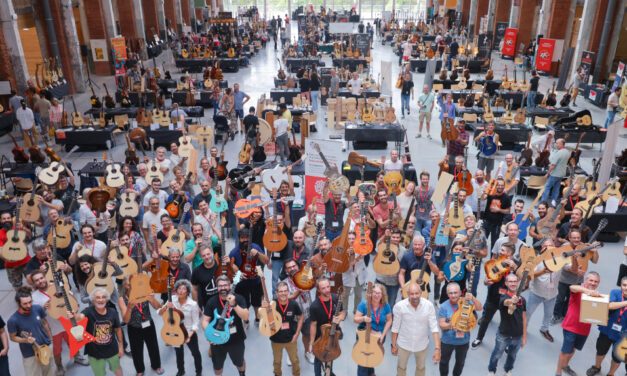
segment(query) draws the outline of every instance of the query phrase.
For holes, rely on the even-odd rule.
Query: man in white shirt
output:
[[[477,215],[478,209],[485,210],[486,204],[486,199],[481,199],[479,206],[479,201],[480,197],[484,193],[489,185],[488,181],[485,178],[485,174],[483,170],[477,170],[475,174],[473,179],[471,180],[473,188],[473,194],[469,197],[467,201],[476,217]]]
[[[169,182],[174,178],[172,171],[173,165],[170,159],[166,159],[166,153],[167,151],[165,147],[158,147],[156,150],[156,160],[160,166],[160,170],[164,176],[163,182],[162,182],[164,186],[169,186]]]
[[[510,243],[515,245],[514,253],[513,254],[516,259],[518,257],[518,253],[521,247],[527,245],[518,238],[519,234],[519,228],[517,224],[513,222],[507,224],[505,231],[506,231],[506,236],[497,239],[491,251],[492,257],[497,257],[503,244]]]
[[[384,164],[384,170],[387,174],[389,172],[396,171],[401,172],[403,168],[403,161],[399,159],[399,154],[397,150],[392,150],[390,154],[390,160],[385,161]]]
[[[162,182],[158,179],[153,179],[151,186],[151,190],[145,194],[143,201],[143,205],[146,212],[149,208],[149,201],[153,198],[157,198],[159,201],[159,208],[164,209],[168,195],[165,191],[161,190]]]
[[[424,85],[422,93],[418,98],[419,116],[419,130],[416,136],[416,138],[422,137],[423,122],[426,124],[427,138],[431,139],[430,132],[430,123],[435,100],[435,94],[431,92],[429,85]]]
[[[37,143],[35,131],[34,127],[35,123],[34,113],[31,109],[27,107],[24,99],[20,100],[21,107],[16,110],[16,118],[22,130],[24,142],[24,146],[28,147],[32,146],[32,142]]]
[[[604,128],[607,129],[610,124],[614,122],[614,118],[619,109],[619,99],[621,92],[621,88],[619,85],[609,97],[607,104],[607,115],[606,120],[604,124]]]
[[[135,182],[139,187],[142,191],[147,190],[148,186],[148,184],[145,178],[147,173],[147,167],[145,163],[141,163],[137,165],[137,168],[139,175],[135,180]]]
[[[362,86],[361,85],[362,83],[359,77],[358,73],[354,72],[352,76],[352,79],[348,81],[347,86],[348,87],[350,87],[351,92],[352,96],[356,97],[360,97],[361,95]]]
[[[275,136],[275,141],[278,147],[278,151],[282,164],[285,164],[289,156],[288,133],[289,121],[282,117],[278,119],[274,120]]]
[[[394,320],[392,326],[392,338],[391,343],[393,355],[398,355],[397,376],[406,376],[407,363],[410,355],[414,354],[416,365],[415,376],[425,376],[426,358],[430,334],[432,335],[435,345],[433,361],[437,363],[441,357],[441,348],[440,333],[434,306],[429,300],[421,299],[421,290],[418,284],[412,283],[409,288],[408,298],[402,300],[395,305],[393,309]]]
[[[142,230],[145,238],[148,244],[152,244],[152,239],[151,235],[157,236],[156,235],[157,232],[162,230],[161,217],[164,215],[169,215],[165,209],[159,207],[159,198],[153,197],[149,202],[149,209],[144,214],[142,221]],[[156,226],[155,232],[154,234],[150,233],[152,224]]]

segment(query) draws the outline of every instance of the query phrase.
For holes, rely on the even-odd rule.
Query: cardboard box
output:
[[[593,297],[582,293],[579,322],[601,325],[602,326],[607,325],[609,312],[609,295],[602,294],[600,297]]]

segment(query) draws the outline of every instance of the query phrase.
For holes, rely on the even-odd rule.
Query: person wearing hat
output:
[[[263,290],[260,277],[256,274],[256,266],[270,264],[270,260],[261,245],[253,243],[249,245],[251,240],[250,229],[244,228],[239,231],[239,244],[230,253],[231,264],[236,270],[241,272],[242,279],[235,289],[236,293],[243,296],[246,302],[246,310],[252,305],[255,311],[255,321],[257,325],[259,321],[258,310],[261,305],[263,294]],[[243,324],[248,325],[248,320]]]

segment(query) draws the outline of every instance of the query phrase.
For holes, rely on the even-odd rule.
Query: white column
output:
[[[580,64],[582,51],[589,50],[590,39],[592,32],[594,18],[598,7],[598,0],[585,0],[576,46],[575,53],[571,67],[571,71],[568,77],[572,77],[575,73]],[[589,72],[590,76],[593,72]]]
[[[517,28],[518,26],[518,18],[520,9],[520,5],[516,5],[518,1],[522,1],[520,0],[512,0],[510,11],[509,20],[509,27]]]
[[[470,5],[468,21],[468,27],[467,34],[469,38],[472,38],[474,35],[475,26],[477,22],[478,2],[478,0],[470,0]]]
[[[115,23],[115,17],[111,0],[101,0],[101,4],[103,11],[104,22],[107,36],[109,38],[115,37],[117,35]],[[109,43],[109,40],[106,41]]]
[[[65,72],[69,72],[72,74],[74,83],[74,89],[78,92],[84,92],[86,89],[85,82],[85,78],[83,70],[83,64],[73,10],[72,5],[72,0],[61,0],[63,26],[66,37],[66,41],[70,58],[71,66],[66,68]]]
[[[0,1],[0,23],[5,40],[5,44],[9,54],[10,62],[5,62],[6,65],[11,63],[16,83],[18,92],[23,93],[27,86],[29,75],[24,53],[19,32],[17,26],[17,16],[14,10],[12,1]]]
[[[165,18],[164,1],[165,0],[158,0],[154,3],[156,3],[157,15],[159,27],[159,30],[164,34],[159,36],[161,37],[165,36],[166,41],[167,39],[167,31]]]
[[[489,0],[488,6],[487,21],[487,31],[493,33],[494,33],[495,23],[495,16],[496,4],[497,0]],[[494,34],[493,37],[494,39]]]
[[[538,23],[536,31],[536,35],[542,35],[547,38],[549,23],[550,15],[550,11],[552,6],[553,0],[543,0],[540,10],[539,15]]]

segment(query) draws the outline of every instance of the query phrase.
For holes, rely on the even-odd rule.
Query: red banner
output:
[[[518,29],[516,28],[507,28],[504,36],[503,43],[503,47],[501,52],[503,56],[515,57],[516,51],[516,44]]]
[[[541,38],[539,41],[536,56],[536,68],[538,71],[549,72],[551,69],[551,64],[555,46],[555,39]]]

